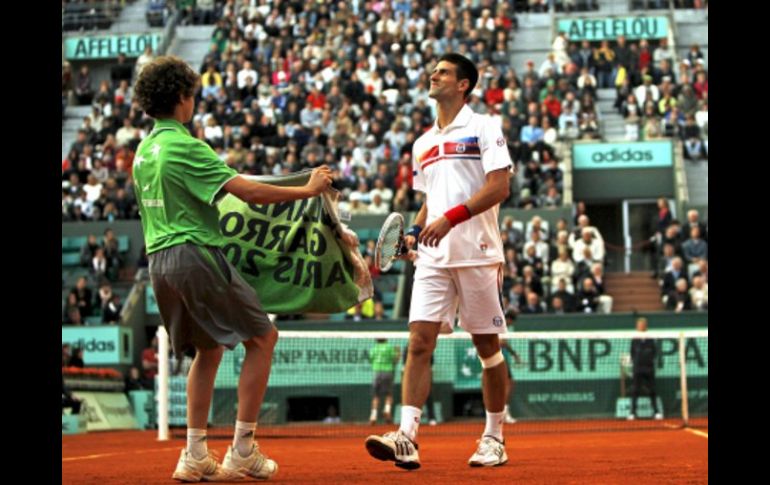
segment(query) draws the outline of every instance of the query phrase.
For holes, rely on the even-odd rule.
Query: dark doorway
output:
[[[620,272],[624,271],[624,249],[622,204],[620,201],[612,202],[594,202],[586,201],[586,212],[589,218],[591,224],[597,228],[601,234],[605,244],[605,272]]]

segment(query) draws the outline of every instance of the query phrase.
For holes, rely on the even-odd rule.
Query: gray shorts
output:
[[[391,394],[393,385],[394,376],[393,372],[377,372],[374,379],[372,388],[374,396],[381,396]]]
[[[169,334],[172,348],[176,355],[180,355],[191,347],[210,349],[222,344],[231,349],[241,342],[268,332],[275,327],[262,309],[255,291],[242,277],[227,259],[219,248],[199,246],[187,243],[158,251],[149,255],[149,273],[162,320]]]

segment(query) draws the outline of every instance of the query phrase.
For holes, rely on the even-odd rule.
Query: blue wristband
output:
[[[405,236],[412,236],[416,239],[417,239],[422,229],[422,227],[418,225],[413,225],[405,234]]]

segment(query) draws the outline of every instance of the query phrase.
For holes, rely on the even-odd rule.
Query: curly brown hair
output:
[[[194,96],[199,80],[199,75],[183,60],[174,56],[160,56],[143,68],[134,88],[134,95],[139,104],[148,115],[155,118],[173,115],[176,106],[181,100],[181,96]]]

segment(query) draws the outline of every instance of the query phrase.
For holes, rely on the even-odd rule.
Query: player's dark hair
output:
[[[166,117],[173,114],[176,106],[181,100],[181,96],[193,96],[197,87],[199,76],[187,63],[178,57],[170,56],[161,56],[144,67],[138,79],[134,90],[136,99],[144,111],[153,118]]]
[[[478,70],[472,61],[460,54],[454,53],[449,53],[442,55],[437,62],[446,61],[456,66],[457,80],[469,79],[469,86],[464,93],[464,97],[466,100],[476,85],[479,77]]]

